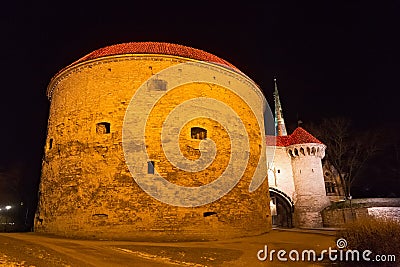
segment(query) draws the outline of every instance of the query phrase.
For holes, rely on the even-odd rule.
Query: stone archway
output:
[[[272,218],[272,223],[273,227],[292,228],[293,226],[293,204],[291,200],[287,195],[280,191],[276,189],[270,188],[269,192],[270,194],[271,201],[270,205]]]

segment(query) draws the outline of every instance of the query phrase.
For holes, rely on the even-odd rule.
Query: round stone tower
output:
[[[119,44],[94,51],[63,69],[52,78],[48,87],[47,95],[51,103],[39,195],[39,201],[35,222],[35,231],[75,237],[141,240],[170,240],[215,239],[259,234],[270,229],[268,186],[266,179],[264,121],[263,115],[266,107],[266,101],[257,85],[229,62],[203,51],[175,44],[148,42]]]
[[[299,126],[292,135],[299,140],[293,140],[293,144],[286,148],[288,153],[291,158],[295,191],[296,196],[295,201],[294,217],[295,223],[298,227],[311,228],[323,226],[321,211],[330,204],[329,198],[326,195],[325,186],[323,177],[321,160],[325,155],[325,150],[326,146]]]

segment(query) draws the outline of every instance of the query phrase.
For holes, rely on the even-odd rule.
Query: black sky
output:
[[[1,71],[2,75],[0,105],[1,122],[0,137],[2,151],[0,158],[0,167],[21,161],[31,171],[30,181],[34,184],[39,174],[44,143],[49,105],[45,93],[47,84],[56,72],[91,51],[112,44],[134,41],[163,41],[181,44],[204,50],[227,60],[239,68],[260,86],[271,105],[273,88],[273,77],[277,76],[285,119],[290,123],[295,123],[299,118],[303,121],[316,121],[324,117],[341,116],[350,117],[359,128],[375,127],[383,124],[393,126],[393,132],[398,124],[400,52],[399,30],[400,22],[400,1],[368,1],[267,1],[263,4],[250,4],[246,2],[188,1],[184,5],[167,1],[158,2],[150,1],[116,1],[44,2],[8,1],[1,4]]]

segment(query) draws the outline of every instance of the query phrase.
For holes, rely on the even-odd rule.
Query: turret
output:
[[[298,127],[291,136],[292,141],[290,145],[285,148],[291,159],[293,172],[294,184],[296,194],[295,205],[295,211],[294,215],[295,219],[295,226],[307,228],[322,227],[322,219],[320,211],[331,203],[326,195],[326,194],[321,161],[325,154],[325,150],[326,146],[302,128]]]

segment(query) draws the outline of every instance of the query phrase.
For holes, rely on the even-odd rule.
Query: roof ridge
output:
[[[315,143],[322,144],[322,142],[315,137],[310,133],[300,126],[296,128],[290,136],[290,141],[291,145],[297,144],[310,143]]]
[[[297,127],[290,135],[284,136],[268,136],[266,137],[266,141],[267,145],[272,146],[286,147],[292,145],[301,144],[312,143],[323,144],[323,143],[303,128],[301,127]]]
[[[85,55],[69,65],[69,67],[74,65],[85,61],[102,57],[114,55],[134,53],[143,54],[162,54],[180,56],[198,60],[206,61],[212,63],[214,63],[228,67],[237,71],[241,71],[239,69],[229,62],[215,55],[200,49],[195,48],[188,46],[166,42],[157,42],[147,41],[145,42],[130,42],[115,44],[103,47],[95,50]]]

